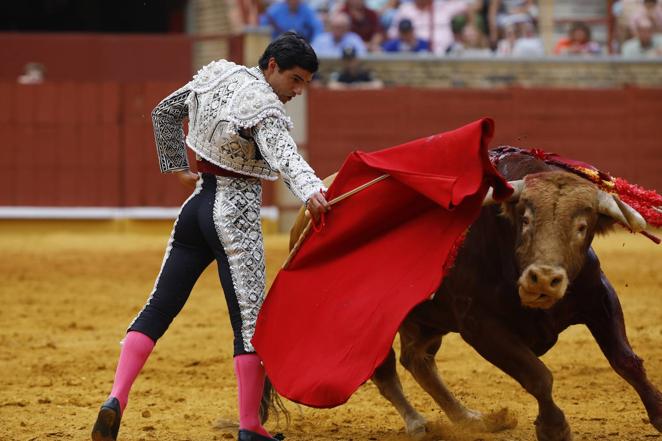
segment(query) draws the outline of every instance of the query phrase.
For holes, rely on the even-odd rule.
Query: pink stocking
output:
[[[234,366],[238,384],[240,428],[252,431],[271,438],[271,436],[262,426],[259,419],[259,409],[263,391],[265,374],[261,361],[258,355],[254,353],[238,355],[234,359]]]
[[[134,382],[152,351],[155,343],[151,338],[140,332],[132,331],[127,333],[121,351],[119,361],[117,366],[111,395],[119,400],[122,414],[127,404],[129,392]]]

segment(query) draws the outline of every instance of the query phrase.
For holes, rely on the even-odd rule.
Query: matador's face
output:
[[[279,98],[281,102],[285,103],[291,100],[294,96],[302,94],[307,85],[311,82],[313,75],[312,73],[300,67],[296,66],[290,69],[284,70],[280,69],[274,58],[270,58],[267,68],[264,73],[265,78]]]

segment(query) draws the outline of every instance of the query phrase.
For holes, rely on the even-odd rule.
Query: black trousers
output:
[[[244,311],[243,318],[249,317],[256,318],[264,295],[259,283],[250,294],[251,301],[241,306],[235,284],[245,285],[238,270],[234,276],[225,247],[232,247],[233,260],[251,262],[261,252],[261,267],[256,268],[258,277],[264,278],[263,245],[261,231],[259,226],[260,186],[259,180],[250,178],[246,179],[218,177],[211,174],[203,174],[195,191],[183,205],[174,227],[155,286],[143,309],[129,326],[128,331],[137,331],[145,334],[156,342],[164,333],[185,304],[194,285],[203,271],[212,261],[216,260],[220,279],[226,300],[234,335],[234,355],[254,352],[250,340],[254,323],[247,328],[242,319],[242,309],[252,308],[252,311]],[[259,238],[254,244],[244,238],[242,232],[250,229],[253,233],[249,236],[255,240],[255,222],[258,223]],[[247,192],[258,192],[257,203],[253,194],[247,199],[249,207],[244,206],[242,196]],[[235,240],[234,244],[222,244],[224,227],[232,234],[225,235],[227,241]],[[245,224],[246,212],[253,223],[249,225]],[[253,218],[257,208],[257,219]]]

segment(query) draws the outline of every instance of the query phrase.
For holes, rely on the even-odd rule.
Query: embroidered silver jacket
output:
[[[303,201],[324,187],[321,181],[297,151],[296,145],[289,133],[292,124],[283,106],[258,67],[249,68],[223,60],[210,63],[201,69],[190,82],[167,97],[157,105],[152,114],[157,151],[162,173],[188,169],[186,144],[199,156],[220,167],[242,174],[274,181],[280,175],[293,193]],[[185,140],[182,124],[187,115],[189,119],[189,131]]]

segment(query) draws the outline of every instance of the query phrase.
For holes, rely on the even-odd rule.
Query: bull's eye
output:
[[[584,223],[580,223],[578,227],[578,231],[580,234],[584,234],[585,233],[587,229],[587,225]]]
[[[521,219],[522,225],[524,226],[528,226],[530,224],[530,220],[529,216],[525,215],[523,215]]]

